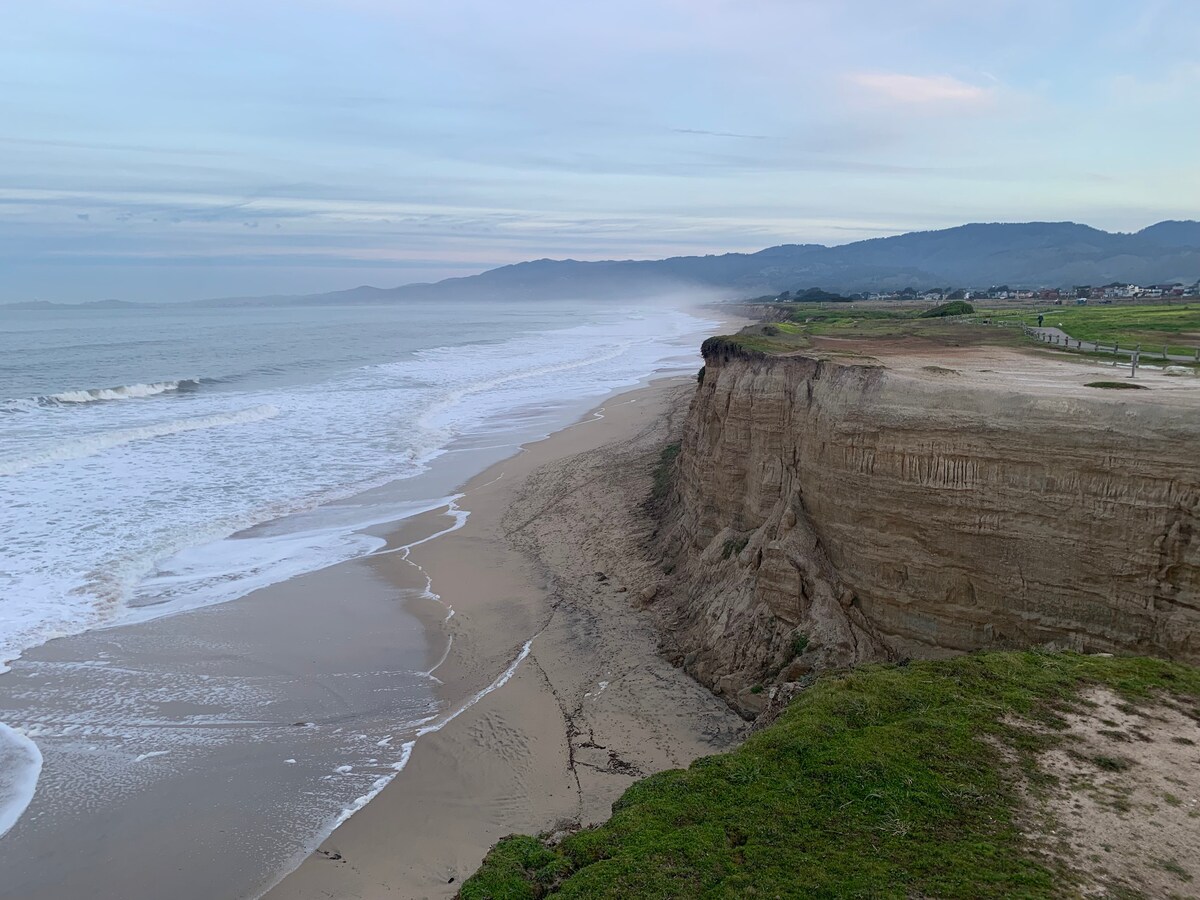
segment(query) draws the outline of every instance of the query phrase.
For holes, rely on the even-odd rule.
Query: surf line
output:
[[[464,712],[472,707],[485,697],[506,684],[516,673],[520,665],[530,654],[534,637],[524,643],[521,650],[500,675],[495,678],[489,685],[478,691],[449,713],[441,717],[432,724],[426,725],[417,730],[414,737],[400,745],[401,758],[391,766],[392,772],[377,779],[367,793],[357,798],[337,816],[333,823],[330,834],[373,799],[407,766],[418,739],[428,734],[439,731]]]

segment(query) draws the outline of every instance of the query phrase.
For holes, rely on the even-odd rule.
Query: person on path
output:
[[[1045,315],[1039,314],[1038,317],[1038,328],[1042,327],[1044,316]]]

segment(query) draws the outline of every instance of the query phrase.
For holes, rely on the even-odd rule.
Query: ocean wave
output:
[[[279,409],[265,404],[235,412],[177,420],[97,434],[54,447],[45,448],[23,456],[0,458],[0,476],[11,476],[39,465],[88,457],[133,442],[164,437],[185,432],[258,422],[278,415]]]
[[[170,392],[195,390],[207,379],[185,378],[180,380],[148,383],[138,383],[113,387],[65,391],[53,394],[28,398],[7,400],[0,403],[0,409],[11,411],[19,411],[42,407],[53,407],[97,402],[144,398]]]
[[[14,826],[33,798],[42,767],[42,755],[35,743],[22,733],[0,722],[0,837]]]

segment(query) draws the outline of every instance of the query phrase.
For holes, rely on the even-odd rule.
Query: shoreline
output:
[[[692,377],[666,376],[613,396],[585,416],[470,479],[456,492],[467,517],[462,526],[423,541],[408,554],[379,554],[373,569],[389,582],[416,565],[449,613],[438,623],[431,607],[420,619],[450,643],[436,671],[445,711],[412,742],[402,770],[263,896],[276,900],[315,897],[449,897],[474,872],[486,851],[503,835],[586,824],[607,818],[613,801],[637,778],[726,748],[738,740],[745,725],[726,705],[659,656],[656,628],[648,613],[634,607],[640,582],[655,577],[636,551],[640,537],[630,531],[649,524],[636,510],[649,486],[649,468],[690,397]],[[629,515],[628,530],[596,513],[588,491],[621,495],[607,505]],[[604,545],[614,537],[628,543],[618,548]]]
[[[497,645],[492,638],[519,624],[523,633],[543,623],[544,583],[517,584],[504,613],[489,628],[465,623],[457,594],[441,588],[450,576],[429,569],[455,613],[431,595],[424,554],[447,539],[468,514],[454,506],[463,484],[475,491],[504,490],[530,447],[566,434],[573,439],[605,424],[606,412],[624,397],[679,374],[678,360],[600,395],[527,404],[496,428],[469,434],[442,454],[426,473],[373,488],[351,501],[382,508],[425,497],[423,511],[366,525],[358,534],[370,537],[374,550],[259,586],[235,600],[181,608],[59,638],[25,652],[0,684],[0,720],[22,723],[44,753],[45,764],[31,803],[0,846],[0,864],[14,889],[33,900],[90,890],[99,878],[116,897],[153,896],[167,883],[182,897],[260,896],[308,856],[317,840],[360,810],[407,766],[412,749],[501,683],[528,641]],[[137,868],[121,861],[129,847],[140,848]],[[271,523],[236,536],[270,537]],[[500,472],[494,485],[480,470]],[[474,634],[487,630],[487,641],[473,641]],[[90,802],[73,802],[82,791]]]

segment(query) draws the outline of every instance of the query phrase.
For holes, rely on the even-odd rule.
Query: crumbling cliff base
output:
[[[775,681],[797,681],[811,671],[875,660],[938,656],[977,649],[1053,646],[1092,652],[1135,652],[1200,663],[1200,385],[1140,375],[1150,391],[1100,391],[1090,387],[1099,366],[1048,360],[1005,348],[938,349],[928,360],[919,348],[879,347],[873,357],[818,352],[778,356],[739,351],[736,342],[714,339],[705,345],[705,369],[689,411],[664,519],[655,543],[666,579],[655,602],[667,627],[669,653],[690,672],[747,714],[761,711]]]

